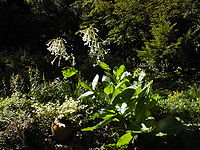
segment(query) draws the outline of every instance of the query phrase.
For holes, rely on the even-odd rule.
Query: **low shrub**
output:
[[[45,147],[51,146],[52,143],[47,143],[49,138],[51,134],[50,131],[50,127],[51,123],[55,120],[59,121],[66,120],[75,126],[72,127],[77,127],[80,121],[77,116],[78,112],[86,106],[80,105],[79,101],[70,97],[65,97],[64,102],[59,102],[53,103],[51,102],[43,103],[35,99],[28,99],[24,96],[13,95],[10,97],[4,98],[0,98],[0,149],[9,149],[7,150],[16,149],[22,149],[28,146],[31,146],[35,148],[41,147],[41,146]]]
[[[188,90],[182,91],[166,91],[168,94],[169,95],[165,98],[161,98],[159,101],[159,106],[160,106],[163,113],[165,114],[172,113],[178,116],[183,120],[188,123],[190,123],[195,124],[200,122],[200,88],[196,86],[191,86]]]

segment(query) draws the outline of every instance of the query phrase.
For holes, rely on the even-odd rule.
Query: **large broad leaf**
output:
[[[78,72],[75,68],[68,68],[70,69],[62,70],[62,73],[65,78],[66,77],[70,77],[74,75]]]
[[[81,99],[89,96],[95,93],[92,91],[88,91],[84,93],[77,99]]]
[[[105,63],[103,62],[99,62],[99,66],[103,69],[108,71],[111,70],[109,66]]]
[[[117,95],[116,96],[112,98],[112,103],[114,104],[118,104],[129,101],[133,96],[135,92],[135,88],[137,87],[134,86],[130,86],[126,88]]]
[[[129,132],[125,134],[119,138],[117,142],[117,146],[119,146],[128,145],[132,139],[133,137],[131,132]]]
[[[135,116],[137,121],[141,121],[144,120],[147,116],[148,118],[148,112],[147,114],[148,110],[148,106],[150,99],[150,98],[149,94],[152,82],[152,81],[150,82],[138,93],[137,98],[137,103],[135,111]]]
[[[113,85],[107,85],[104,89],[104,93],[108,94],[108,95],[113,93],[114,91],[114,89]]]
[[[90,87],[84,82],[82,82],[80,83],[82,87],[90,91],[93,91],[91,87]]]
[[[90,131],[103,127],[111,122],[114,118],[112,115],[111,117],[104,120],[99,123],[95,126],[91,127],[88,127],[81,130],[83,131]]]
[[[98,83],[99,77],[98,73],[93,80],[92,83],[92,88],[94,91]]]

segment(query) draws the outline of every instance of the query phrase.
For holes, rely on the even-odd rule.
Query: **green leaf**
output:
[[[98,84],[99,77],[98,73],[93,80],[92,83],[92,89],[95,90],[97,84]]]
[[[119,80],[122,74],[125,70],[125,65],[121,65],[116,71],[114,70],[113,72],[116,77],[117,80]]]
[[[95,93],[91,91],[88,91],[84,93],[77,99],[81,99],[89,96]]]
[[[107,85],[104,89],[104,93],[108,94],[108,95],[113,93],[114,91],[114,87],[110,84],[111,85]]]
[[[132,139],[133,137],[131,133],[132,132],[129,132],[125,134],[119,138],[117,142],[117,146],[119,146],[128,145]]]
[[[90,91],[93,91],[91,87],[90,87],[84,82],[82,82],[80,83],[82,87]]]
[[[133,76],[130,72],[124,71],[126,72],[123,72],[120,78],[120,80],[123,80],[125,78],[130,81],[133,77]]]
[[[112,102],[113,104],[117,104],[129,101],[133,96],[135,93],[135,91],[136,87],[134,86],[130,86],[126,88],[117,95],[116,96],[112,98]]]
[[[94,127],[88,127],[81,130],[83,131],[92,131],[96,129],[97,129],[95,125]]]
[[[137,121],[142,121],[147,117],[149,116],[148,110],[148,106],[149,102],[151,99],[150,100],[150,96],[149,94],[152,82],[151,80],[146,86],[145,84],[145,88],[144,86],[141,91],[140,87],[137,88],[139,88],[138,92],[136,89],[137,93],[137,95],[135,95],[137,102],[137,104],[135,110],[135,116]]]
[[[68,68],[70,69],[62,70],[62,73],[65,78],[66,77],[70,77],[74,75],[78,72],[75,68]]]
[[[114,118],[112,115],[111,117],[104,120],[99,123],[95,126],[92,127],[88,127],[81,130],[83,131],[91,131],[102,127],[110,123]]]
[[[160,132],[155,135],[156,136],[162,137],[168,135],[165,133]]]
[[[142,126],[141,131],[144,132],[151,132],[152,131],[152,127],[148,127],[143,123],[140,125]]]
[[[108,71],[111,70],[109,66],[105,63],[103,62],[99,62],[99,66],[103,69]]]
[[[105,109],[103,109],[99,111],[98,114],[99,114],[98,117],[101,118],[106,119],[109,117],[103,118],[108,115],[108,116],[112,115],[116,115],[115,111],[113,110]]]
[[[125,80],[123,80],[115,86],[115,90],[121,87],[125,82]]]
[[[106,119],[116,116],[116,114],[108,114],[103,117],[101,118]]]

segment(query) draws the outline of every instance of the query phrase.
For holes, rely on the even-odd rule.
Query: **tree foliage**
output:
[[[80,38],[75,33],[80,30],[85,31],[90,28],[94,28],[98,30],[98,38],[110,42],[108,55],[105,59],[109,64],[114,66],[123,63],[132,69],[138,66],[146,69],[147,74],[154,77],[167,79],[180,77],[189,75],[194,77],[198,74],[200,66],[199,55],[199,38],[200,2],[193,0],[106,0],[21,0],[17,1],[11,0],[5,0],[0,2],[0,19],[2,20],[0,24],[0,39],[1,51],[4,49],[17,49],[21,46],[30,46],[32,52],[39,51],[46,52],[42,50],[46,48],[45,43],[51,39],[55,39],[59,37],[63,38],[67,41],[67,45],[76,49],[73,54],[78,58],[77,65],[82,64],[89,65],[90,61],[86,61],[86,48]],[[83,69],[88,67],[81,66]]]
[[[115,45],[112,51],[116,52],[126,58],[131,56],[132,60],[140,59],[140,66],[148,70],[153,74],[157,74],[159,78],[166,78],[165,74],[166,72],[168,77],[173,77],[178,76],[177,72],[181,71],[181,74],[187,75],[194,71],[199,71],[199,42],[199,18],[200,14],[198,1],[184,0],[139,0],[117,0],[113,1],[103,0],[84,0],[83,6],[87,8],[83,14],[83,25],[93,25],[97,28],[102,30],[105,37],[115,44]],[[133,55],[137,53],[137,56]]]

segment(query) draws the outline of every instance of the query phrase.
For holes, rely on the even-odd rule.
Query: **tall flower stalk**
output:
[[[84,40],[84,45],[86,45],[90,48],[88,54],[90,58],[91,58],[93,62],[97,63],[104,60],[104,56],[108,53],[109,49],[104,49],[103,46],[107,44],[107,42],[99,38],[97,33],[98,33],[99,30],[93,27],[90,27],[80,31],[82,38],[83,42]]]
[[[60,66],[61,60],[62,58],[66,60],[66,61],[71,60],[72,60],[71,63],[73,67],[75,64],[75,58],[73,54],[71,53],[72,54],[68,54],[66,50],[67,50],[65,44],[67,44],[67,41],[65,39],[58,37],[59,38],[49,40],[46,45],[48,46],[47,50],[51,52],[52,55],[55,55],[55,57],[51,63],[54,64],[54,63],[57,58],[59,59],[58,62],[58,66]]]

